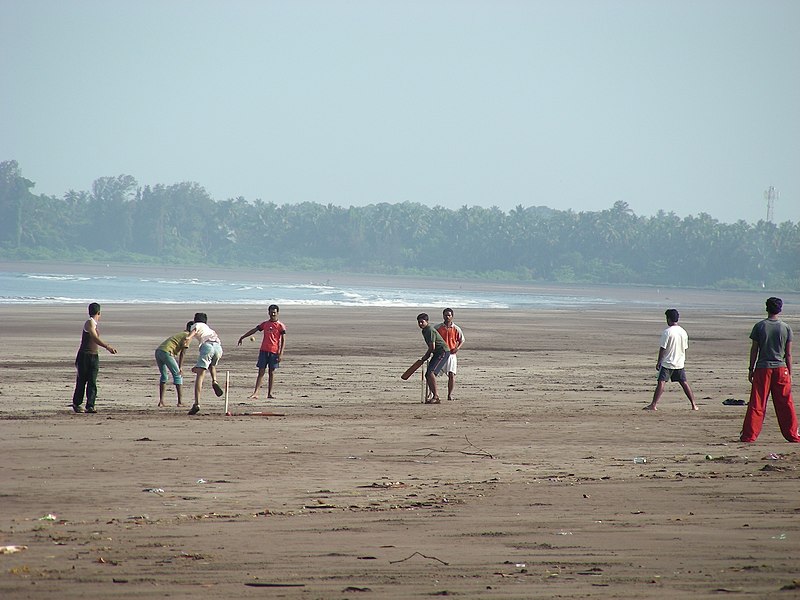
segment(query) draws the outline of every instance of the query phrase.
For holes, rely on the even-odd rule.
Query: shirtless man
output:
[[[97,328],[101,315],[101,305],[93,301],[88,307],[89,319],[84,323],[80,346],[76,356],[75,363],[77,374],[76,384],[72,401],[73,412],[80,413],[84,412],[82,406],[85,395],[86,401],[85,413],[96,413],[95,405],[97,394],[97,376],[99,372],[99,348],[102,347],[112,354],[116,354],[117,350],[100,338]]]

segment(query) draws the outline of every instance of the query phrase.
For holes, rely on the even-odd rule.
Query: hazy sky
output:
[[[724,222],[766,218],[765,190],[772,185],[778,190],[774,221],[800,220],[800,0],[548,0],[544,1],[254,0],[0,0],[0,160],[17,159],[23,175],[37,184],[32,191],[61,197],[68,189],[89,190],[97,177],[129,174],[142,185],[197,181],[217,200],[239,197],[284,203],[310,201],[344,206],[409,201],[446,207],[540,205],[579,211],[605,209],[622,199],[640,216],[670,209],[681,216],[706,212]]]

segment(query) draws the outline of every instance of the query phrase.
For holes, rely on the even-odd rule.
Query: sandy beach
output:
[[[676,292],[664,297],[664,307],[630,304],[573,311],[455,310],[468,341],[460,356],[456,401],[422,405],[420,377],[401,382],[400,375],[425,349],[415,318],[422,309],[438,318],[442,307],[411,309],[282,307],[280,318],[288,328],[286,357],[277,373],[276,400],[250,400],[260,337],[236,347],[238,336],[266,318],[264,306],[105,305],[99,332],[120,354],[102,354],[96,415],[74,414],[69,407],[75,375],[72,363],[85,315],[85,306],[0,306],[5,349],[0,388],[0,547],[18,546],[20,551],[0,555],[0,598],[425,598],[433,596],[472,598],[800,598],[800,502],[798,487],[799,448],[782,440],[771,406],[760,439],[752,445],[738,442],[745,406],[723,405],[724,399],[748,399],[747,364],[749,328],[763,315],[763,295]],[[180,330],[195,310],[204,310],[223,341],[222,377],[229,373],[229,417],[207,384],[197,417],[175,407],[174,387],[167,385],[167,408],[157,409],[157,372],[152,352],[163,339]],[[701,410],[693,412],[677,384],[669,384],[657,412],[641,411],[652,397],[659,337],[668,306],[676,305],[691,339],[686,369]],[[195,345],[187,355],[186,402],[190,401]],[[796,309],[787,302],[785,319],[797,332]],[[635,292],[651,300],[655,291]]]

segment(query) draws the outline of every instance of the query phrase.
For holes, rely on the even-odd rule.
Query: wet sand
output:
[[[758,443],[737,442],[745,407],[723,405],[724,399],[747,399],[748,331],[762,313],[762,296],[672,292],[662,308],[636,304],[636,294],[651,302],[655,290],[632,292],[629,304],[581,310],[503,311],[455,310],[468,340],[460,356],[456,401],[422,405],[420,377],[403,382],[398,376],[425,351],[413,309],[284,307],[280,315],[288,329],[286,357],[277,373],[276,400],[248,400],[255,378],[258,341],[236,346],[237,337],[265,317],[264,306],[104,306],[100,334],[120,350],[117,356],[102,354],[96,415],[74,414],[69,407],[74,381],[73,359],[86,309],[82,306],[2,306],[4,359],[0,389],[0,546],[28,546],[22,552],[0,555],[0,598],[417,598],[440,596],[471,598],[637,598],[800,597],[800,589],[779,591],[800,578],[800,499],[797,488],[800,447],[783,442],[771,407]],[[157,409],[157,375],[152,352],[164,338],[180,329],[196,310],[204,310],[224,341],[221,378],[230,373],[229,415],[207,384],[197,417],[175,407],[174,387],[167,385],[167,408]],[[657,412],[641,411],[653,394],[658,340],[669,304],[678,307],[691,340],[686,369],[701,410],[693,412],[677,384],[669,384]],[[190,402],[193,376],[187,375],[186,402]],[[188,355],[186,372],[198,353],[194,345]],[[278,418],[244,413],[281,412]]]

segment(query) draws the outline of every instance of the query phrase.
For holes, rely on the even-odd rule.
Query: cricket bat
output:
[[[408,380],[424,363],[424,359],[419,359],[413,363],[401,376],[401,380]]]

